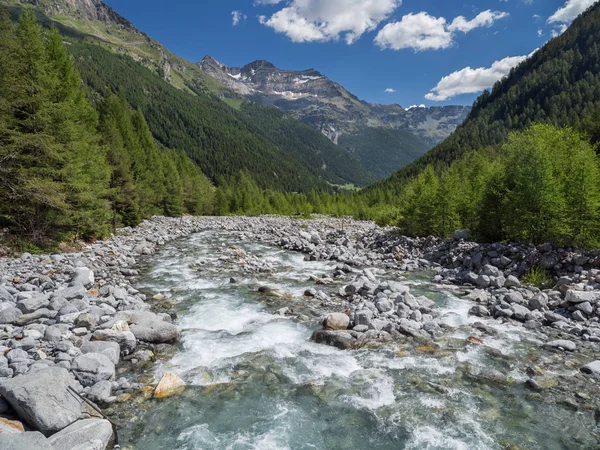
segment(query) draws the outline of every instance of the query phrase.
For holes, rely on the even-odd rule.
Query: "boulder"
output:
[[[21,310],[15,307],[9,307],[0,311],[0,324],[10,324],[15,323],[18,318],[23,314]]]
[[[490,316],[490,312],[489,311],[485,306],[481,305],[476,305],[469,309],[469,314],[472,315],[479,317],[486,317]]]
[[[328,315],[325,321],[325,327],[332,330],[346,330],[350,323],[349,317],[343,313],[333,313]]]
[[[115,365],[106,355],[98,353],[87,353],[79,356],[74,359],[71,365],[71,369],[76,377],[83,386],[92,386],[101,381],[114,379],[115,373]]]
[[[600,360],[597,360],[592,362],[581,367],[581,372],[591,375],[596,379],[600,380]]]
[[[357,347],[359,343],[352,335],[349,331],[323,330],[316,330],[311,337],[311,340],[319,344],[324,344],[336,347],[342,350],[352,349]]]
[[[521,285],[520,281],[515,276],[511,275],[509,275],[506,279],[504,286],[505,288],[516,287],[520,287]]]
[[[13,434],[15,433],[0,433],[0,449],[5,450],[54,450],[54,448],[43,434],[37,431],[32,432],[28,432]]]
[[[568,290],[566,293],[565,298],[568,302],[573,303],[580,303],[587,302],[594,303],[600,300],[600,291],[586,291]]]
[[[529,300],[528,304],[531,309],[540,311],[547,307],[548,303],[548,296],[544,293],[538,292],[530,299]]]
[[[576,346],[575,342],[567,340],[555,340],[547,343],[546,342],[546,347],[550,349],[557,349],[567,351],[574,351],[576,350]]]
[[[75,384],[68,371],[60,367],[49,367],[49,368],[10,379],[0,380],[0,395],[8,402],[21,418],[34,428],[48,434],[62,429],[79,419],[82,413],[82,402],[68,389]]]
[[[107,401],[111,395],[112,391],[112,382],[106,380],[102,380],[97,383],[91,387],[87,393],[87,397],[91,400],[98,403],[103,403]]]
[[[103,354],[109,358],[113,364],[117,365],[119,363],[120,355],[120,347],[117,342],[103,341],[90,341],[85,343],[81,346],[81,350],[83,354],[92,353],[96,353]]]
[[[525,321],[530,313],[529,309],[521,305],[517,304],[513,304],[512,306],[511,304],[511,310],[512,310],[514,314],[513,315],[514,318],[520,321]]]
[[[176,375],[171,373],[165,373],[161,379],[155,390],[153,394],[154,398],[163,399],[179,393],[185,385],[184,381]]]
[[[82,285],[86,287],[90,287],[94,284],[95,280],[94,272],[86,267],[79,267],[74,270],[72,274],[71,283],[74,285]]]
[[[113,431],[112,426],[108,420],[100,419],[86,419],[75,422],[52,436],[48,440],[54,450],[71,450],[75,448],[84,448],[88,450],[105,450],[109,444],[113,436]]]
[[[21,310],[23,314],[28,314],[33,312],[39,309],[44,308],[49,305],[50,302],[47,295],[43,294],[37,294],[32,297],[21,300],[17,303],[17,308]]]
[[[97,330],[93,333],[92,338],[95,341],[104,341],[115,342],[119,344],[122,353],[128,354],[135,349],[137,341],[135,335],[130,331],[120,331],[112,329],[104,329],[100,330]]]
[[[119,318],[126,318],[131,331],[137,340],[153,343],[168,343],[176,341],[179,337],[179,332],[176,326],[168,322],[158,315],[148,311],[125,311],[118,314]]]

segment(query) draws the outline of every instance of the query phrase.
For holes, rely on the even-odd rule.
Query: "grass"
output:
[[[547,289],[551,288],[554,284],[554,280],[543,267],[539,266],[532,266],[527,272],[522,279],[523,284],[528,285],[532,285],[541,289]]]

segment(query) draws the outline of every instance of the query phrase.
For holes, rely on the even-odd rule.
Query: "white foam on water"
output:
[[[463,440],[449,436],[447,432],[444,432],[431,426],[421,426],[412,431],[409,442],[405,445],[405,450],[487,450],[491,448],[484,445],[474,445]]]

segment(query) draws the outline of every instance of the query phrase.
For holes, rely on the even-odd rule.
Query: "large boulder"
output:
[[[0,433],[0,449],[5,450],[55,450],[46,437],[42,433],[35,431],[36,432],[12,433]]]
[[[73,285],[82,285],[86,287],[90,287],[94,284],[95,280],[94,272],[88,268],[84,267],[80,267],[73,270],[71,281]]]
[[[161,399],[169,397],[181,391],[185,386],[185,382],[180,378],[176,375],[171,373],[164,374],[156,388],[153,395],[155,399],[156,398]]]
[[[71,369],[83,386],[92,386],[101,381],[114,379],[115,375],[115,365],[106,355],[98,353],[87,353],[79,356],[74,359],[71,366]]]
[[[21,310],[23,314],[27,314],[32,313],[37,310],[48,306],[50,302],[48,296],[44,294],[38,294],[28,298],[21,300],[17,304],[17,308]]]
[[[77,384],[66,369],[59,367],[50,367],[45,369],[9,379],[0,380],[0,394],[12,407],[21,418],[34,428],[46,434],[52,433],[62,429],[79,419],[82,413],[82,402],[69,389]]]
[[[102,419],[84,419],[76,422],[50,437],[48,440],[54,450],[71,450],[78,448],[89,450],[105,450],[113,436],[113,431],[112,426],[109,421]]]
[[[81,350],[83,354],[92,353],[97,353],[102,354],[108,357],[115,366],[119,363],[120,355],[120,347],[117,342],[105,341],[90,341],[85,343],[81,346]]]
[[[546,347],[550,349],[554,349],[566,351],[575,351],[576,349],[576,343],[572,341],[566,340],[555,340],[547,343],[546,342]]]
[[[117,315],[119,319],[126,320],[128,323],[131,331],[135,337],[139,340],[152,343],[167,343],[175,341],[179,338],[179,332],[176,326],[166,320],[162,317],[149,311],[123,311]]]
[[[600,291],[586,291],[568,290],[565,297],[566,300],[571,303],[580,303],[587,302],[594,303],[600,299]]]
[[[596,379],[600,380],[600,360],[597,360],[583,366],[580,370],[584,373],[592,375]]]
[[[357,348],[359,344],[358,340],[353,337],[351,333],[347,331],[325,330],[316,330],[311,337],[311,340],[319,344],[324,344],[336,347],[343,350],[352,349]]]
[[[102,330],[97,330],[93,333],[92,338],[95,341],[105,341],[118,343],[120,347],[122,353],[128,354],[135,349],[137,341],[136,338],[132,332],[128,330],[124,331],[112,329],[100,329]]]
[[[346,330],[350,323],[349,316],[343,313],[333,313],[328,315],[326,319],[324,324],[326,328],[333,330]]]

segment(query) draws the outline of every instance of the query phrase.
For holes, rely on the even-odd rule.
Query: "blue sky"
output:
[[[339,83],[363,100],[375,103],[397,103],[403,106],[420,105],[471,104],[481,89],[490,85],[526,56],[563,30],[579,13],[598,0],[481,0],[473,1],[435,0],[219,0],[104,0],[135,25],[178,55],[197,63],[206,53],[228,66],[241,66],[258,59],[268,60],[281,68],[299,70],[313,68]]]

